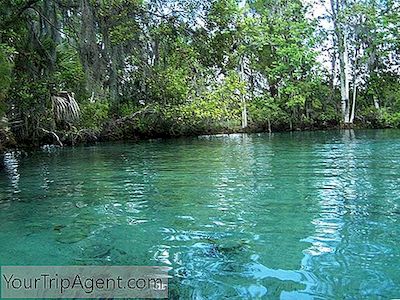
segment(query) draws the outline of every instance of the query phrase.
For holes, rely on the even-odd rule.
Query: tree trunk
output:
[[[355,81],[354,80],[353,93],[353,97],[351,110],[351,114],[349,122],[351,125],[354,122],[355,112],[356,99],[357,91],[357,85]]]
[[[248,124],[247,115],[247,106],[246,102],[245,95],[243,92],[241,96],[242,106],[242,129],[243,129],[247,128]],[[244,58],[241,58],[240,63],[240,73],[242,82],[245,82],[245,77]]]
[[[331,0],[331,6],[333,15],[333,19],[335,31],[337,38],[338,44],[338,48],[340,67],[340,79],[341,99],[341,103],[342,117],[345,124],[350,123],[350,116],[349,93],[349,74],[348,45],[348,40],[347,31],[343,24],[339,23],[338,17],[338,13],[345,8],[346,4],[345,0],[340,1],[338,0],[337,1]]]
[[[337,40],[334,35],[333,38],[333,47],[332,45],[333,51],[332,56],[331,67],[330,86],[330,88],[329,101],[334,104],[336,113],[339,114],[340,107],[337,104],[335,100],[335,92],[336,86],[335,88],[336,71],[337,51]],[[324,102],[324,110],[326,109],[326,105]]]
[[[355,52],[355,58],[353,72],[353,93],[351,109],[351,113],[349,121],[351,124],[354,122],[355,113],[355,109],[357,93],[357,77],[358,61],[358,57],[359,49],[360,48],[356,47]]]
[[[350,116],[349,93],[349,87],[348,64],[349,66],[348,57],[347,38],[347,34],[344,29],[342,37],[342,45],[339,49],[340,63],[340,71],[341,93],[341,104],[342,110],[343,120],[345,124],[350,123]]]
[[[368,64],[367,62],[369,81],[369,86],[371,83],[371,78],[375,80],[376,73],[377,67],[377,51],[376,47],[374,43],[374,39],[376,39],[376,33],[377,32],[373,31],[370,38],[368,40],[367,46],[370,50],[370,54],[368,58]],[[377,95],[379,94],[376,88],[374,88],[372,92],[372,96],[373,102],[375,109],[379,110],[380,106],[379,101]]]
[[[379,110],[380,108],[379,102],[377,96],[375,95],[373,96],[374,104],[375,109]]]
[[[242,129],[247,128],[248,124],[247,117],[247,107],[244,95],[242,97],[242,103],[243,107],[242,114]]]
[[[106,19],[102,17],[99,23],[104,45],[104,52],[107,64],[108,76],[108,80],[106,86],[108,89],[108,95],[113,106],[117,106],[119,97],[118,90],[119,85],[118,84],[117,68],[118,54],[118,45],[113,45],[111,39],[110,33],[110,29]]]

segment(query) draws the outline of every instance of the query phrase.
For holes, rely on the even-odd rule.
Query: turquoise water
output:
[[[400,130],[377,130],[372,131],[347,131],[218,136],[121,144],[105,144],[88,147],[64,148],[47,148],[27,155],[23,153],[7,153],[0,174],[0,265],[162,265],[171,267],[170,299],[252,299],[256,298],[275,299],[384,299],[400,297]]]

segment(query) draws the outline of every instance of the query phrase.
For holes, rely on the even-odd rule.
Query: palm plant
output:
[[[68,124],[73,122],[79,119],[80,109],[78,104],[74,97],[74,93],[70,93],[65,91],[61,91],[51,97],[52,103],[52,109],[56,123],[64,123]]]

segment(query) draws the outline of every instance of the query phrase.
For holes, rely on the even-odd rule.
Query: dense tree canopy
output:
[[[64,132],[72,141],[88,131],[107,133],[117,139],[136,135],[175,135],[237,130],[244,126],[256,130],[315,128],[354,123],[370,126],[400,126],[400,4],[395,0],[331,0],[312,3],[299,0],[249,0],[245,1],[227,0],[28,0],[0,0],[0,113],[8,119],[9,125],[17,139],[23,141],[39,140],[56,131]],[[75,101],[80,107],[80,119],[74,120],[55,118],[55,111],[66,112]],[[51,100],[63,91],[72,97],[62,105]],[[326,12],[318,18],[312,17],[312,12],[318,7]]]

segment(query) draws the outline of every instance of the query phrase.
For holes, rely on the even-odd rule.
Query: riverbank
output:
[[[239,126],[224,126],[220,124],[214,125],[207,128],[203,127],[180,127],[175,124],[170,127],[165,127],[165,124],[152,124],[147,127],[141,126],[141,122],[136,122],[131,119],[125,117],[119,119],[106,121],[100,128],[86,128],[78,129],[74,127],[70,130],[57,130],[51,131],[43,129],[35,140],[18,140],[7,126],[0,127],[0,152],[16,149],[34,149],[44,145],[70,146],[92,144],[99,142],[120,141],[133,141],[162,138],[167,138],[188,137],[204,135],[244,133],[279,132],[302,131],[333,130],[350,127],[344,126],[338,122],[323,122],[312,124],[299,124],[291,127],[290,124],[276,124],[264,126],[257,124],[250,124],[245,130]],[[389,128],[391,127],[380,126],[376,123],[374,124],[356,123],[349,128],[358,129],[376,129]]]

